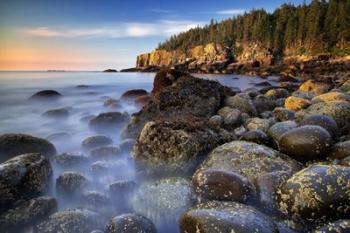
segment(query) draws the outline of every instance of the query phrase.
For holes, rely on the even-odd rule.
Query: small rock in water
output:
[[[142,89],[135,89],[127,91],[122,94],[121,99],[125,101],[126,100],[134,100],[136,97],[148,95],[149,94],[146,90]]]
[[[87,166],[88,162],[89,162],[88,158],[81,154],[63,153],[64,154],[60,154],[53,157],[53,161],[55,165],[59,166],[61,168],[77,168]]]
[[[112,98],[109,98],[104,101],[104,106],[110,108],[120,108],[121,106],[121,105],[120,101]]]
[[[106,113],[102,113],[90,120],[89,125],[91,129],[97,132],[103,133],[104,132],[113,132],[117,130],[129,121],[129,116],[127,113],[113,112],[110,112]]]
[[[82,142],[82,148],[85,150],[89,150],[103,146],[111,145],[114,142],[109,137],[102,135],[94,135],[96,136],[92,136],[85,138]]]
[[[75,196],[82,193],[84,188],[88,185],[88,180],[81,174],[77,172],[66,171],[61,174],[56,180],[56,188],[58,192],[64,196]]]
[[[91,150],[90,153],[90,159],[97,160],[113,160],[119,157],[120,153],[120,148],[116,146],[102,146]]]
[[[152,221],[145,217],[141,215],[137,214],[124,214],[119,216],[118,216],[111,219],[107,225],[106,228],[105,232],[108,233],[157,233],[156,228]]]
[[[134,139],[124,139],[119,145],[119,147],[122,153],[123,152],[129,152],[131,151],[133,147],[136,142],[136,140]]]
[[[57,108],[59,109],[55,109],[49,110],[47,111],[42,114],[43,117],[52,118],[57,118],[55,119],[63,118],[67,118],[69,115],[69,111],[65,108]]]
[[[49,136],[46,137],[46,140],[54,142],[61,142],[70,140],[72,136],[68,133],[64,132],[57,132],[59,133],[54,133],[49,135]]]
[[[54,90],[42,90],[44,91],[40,91],[34,94],[30,97],[30,100],[55,100],[63,96],[58,92]]]

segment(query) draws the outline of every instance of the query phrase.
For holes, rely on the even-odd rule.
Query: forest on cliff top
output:
[[[269,13],[263,9],[255,9],[240,15],[218,22],[211,20],[210,24],[203,27],[198,27],[171,37],[164,42],[159,44],[158,49],[164,49],[168,51],[178,50],[186,50],[195,46],[208,44],[212,42],[222,44],[235,50],[235,53],[239,53],[241,48],[236,46],[241,43],[255,43],[259,45],[270,49],[276,54],[281,54],[288,49],[299,55],[312,55],[325,53],[343,56],[350,55],[350,0],[336,0],[324,1],[314,0],[309,4],[305,3],[297,6],[290,4],[284,4],[271,13]]]

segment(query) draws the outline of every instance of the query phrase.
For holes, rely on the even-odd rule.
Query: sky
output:
[[[197,26],[205,25],[213,18],[217,20],[225,19],[252,9],[262,8],[271,11],[287,1],[279,0],[266,1],[262,0],[172,0],[63,0],[0,0],[0,70],[47,70],[51,69],[66,70],[77,70],[96,71],[111,68],[118,69],[135,67],[136,55],[154,50],[158,44],[170,36]],[[290,3],[299,4],[304,0],[291,0]]]

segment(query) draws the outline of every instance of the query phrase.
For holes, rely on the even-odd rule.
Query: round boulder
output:
[[[39,153],[45,156],[50,157],[56,154],[56,150],[53,144],[52,144],[46,140],[28,135],[22,134],[4,134],[0,136],[0,162],[5,161],[17,155],[28,153]]]
[[[108,233],[141,233],[139,232],[146,233],[156,233],[157,231],[155,226],[152,221],[145,217],[141,215],[137,214],[124,214],[119,216],[118,216],[111,219],[107,225],[106,228],[105,232]]]
[[[343,220],[338,220],[334,222],[331,222],[325,225],[320,227],[313,231],[311,232],[314,233],[349,233],[350,231],[350,220],[348,219],[341,219]]]
[[[252,142],[254,142],[258,144],[261,144],[268,145],[270,141],[268,136],[263,131],[259,130],[251,130],[243,134],[240,138],[240,140]]]
[[[328,84],[319,82],[312,80],[308,80],[300,85],[299,90],[303,92],[311,92],[317,95],[319,95],[327,92],[330,88],[330,87]]]
[[[56,187],[57,191],[63,195],[76,195],[82,193],[83,189],[87,186],[88,182],[88,180],[81,174],[77,172],[73,172],[67,171],[61,174],[56,180]]]
[[[126,124],[129,120],[129,116],[127,113],[113,112],[110,112],[106,113],[102,113],[90,120],[89,125],[91,129],[97,132],[107,132],[114,131],[119,128]]]
[[[307,108],[312,103],[309,100],[293,96],[289,96],[291,97],[286,98],[285,103],[285,108],[287,109],[296,111]]]
[[[350,156],[350,140],[342,142],[341,142],[334,144],[334,145],[331,150],[330,154],[330,158],[333,159],[342,159],[346,157]]]
[[[61,168],[77,168],[82,167],[87,165],[89,161],[88,158],[81,154],[63,153],[64,154],[60,154],[53,157],[53,160],[54,164]]]
[[[30,100],[54,100],[59,98],[63,96],[58,92],[54,90],[42,90],[44,91],[40,91],[34,94],[30,97]]]
[[[252,207],[234,202],[222,202],[213,201],[201,204],[200,204],[187,211],[181,218],[179,223],[180,227],[180,232],[185,233],[195,233],[199,232],[203,233],[224,232],[246,233],[248,232],[271,233],[277,233],[278,231],[276,226],[270,218]]]
[[[300,126],[309,125],[317,125],[322,127],[327,130],[332,137],[334,137],[337,135],[338,131],[337,123],[335,122],[333,118],[325,115],[310,115],[312,116],[305,117],[299,124]]]
[[[231,172],[216,170],[209,169],[207,170],[203,170],[196,173],[195,174],[192,179],[192,184],[196,193],[202,198],[206,200],[234,201],[242,202],[246,201],[252,189],[252,187],[248,180],[244,177],[238,174]]]
[[[24,154],[15,157],[5,162],[0,164],[0,211],[7,208],[12,206],[14,203],[20,199],[27,199],[42,194],[47,188],[51,179],[52,173],[52,169],[49,160],[39,154]]]
[[[109,137],[102,135],[94,135],[96,136],[92,136],[85,138],[82,142],[82,148],[85,150],[89,150],[103,146],[111,145],[114,142]]]
[[[278,142],[281,136],[285,133],[292,129],[296,128],[297,126],[296,122],[292,121],[282,121],[284,122],[279,122],[270,127],[267,133],[267,134],[272,140],[275,146],[278,146]]]
[[[320,95],[317,96],[312,99],[312,103],[324,102],[337,101],[350,101],[350,95],[344,93],[333,91],[331,92],[330,92]]]
[[[285,214],[297,219],[302,218],[306,220],[313,221],[318,219],[333,218],[340,217],[349,213],[350,197],[350,188],[349,184],[350,178],[350,168],[348,167],[335,165],[312,165],[295,174],[281,186],[278,192],[278,201],[280,210]]]
[[[332,144],[332,138],[328,131],[323,128],[319,126],[311,125],[306,125],[288,131],[281,136],[278,142],[279,150],[284,153],[299,161],[304,162],[317,159],[324,159],[328,155],[328,151]]]
[[[67,118],[69,115],[69,111],[65,108],[57,108],[59,109],[55,109],[49,110],[47,111],[42,114],[43,117],[52,118],[57,118],[55,119],[63,118]]]
[[[126,100],[133,100],[138,97],[140,96],[144,96],[149,94],[148,93],[146,90],[142,89],[132,89],[127,91],[122,94],[121,99],[125,101]]]

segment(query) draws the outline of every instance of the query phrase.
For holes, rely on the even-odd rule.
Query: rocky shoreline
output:
[[[350,232],[350,79],[346,67],[333,74],[326,66],[330,73],[313,78],[324,65],[303,66],[304,73],[311,73],[300,79],[296,77],[300,74],[280,76],[278,88],[270,85],[244,90],[226,87],[215,81],[196,78],[180,69],[163,69],[156,74],[151,94],[139,89],[125,93],[120,101],[135,102],[143,108],[131,116],[118,112],[105,113],[87,120],[91,129],[99,134],[85,139],[82,143],[82,150],[89,155],[57,154],[54,145],[47,140],[20,134],[5,134],[0,136],[0,227],[3,232],[22,232],[51,233],[55,232],[72,233],[157,232],[156,227],[165,216],[171,214],[177,217],[180,232],[186,233],[239,232],[287,233],[296,232],[304,233]],[[77,167],[88,167],[95,178],[107,170],[123,169],[123,165],[115,162],[122,152],[132,155],[139,180],[120,180],[110,185],[105,193],[103,188],[93,191],[89,190],[92,181],[86,178]],[[32,101],[46,101],[61,97],[59,93],[49,90],[32,95]],[[79,208],[58,210],[58,199],[69,196],[68,200],[79,200]],[[104,134],[126,126],[123,131],[124,142],[114,146],[111,139]],[[61,166],[60,174],[56,181],[52,180],[53,166]],[[118,100],[105,101],[106,105],[119,105]],[[58,197],[50,197],[52,187],[58,193]],[[311,67],[316,69],[312,76]],[[57,113],[48,114],[54,118]]]

